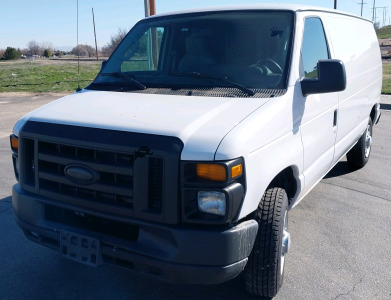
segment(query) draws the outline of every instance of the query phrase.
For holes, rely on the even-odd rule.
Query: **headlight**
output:
[[[201,212],[222,216],[224,216],[226,212],[226,198],[225,194],[221,192],[211,191],[201,191],[199,192],[198,193],[198,207]]]
[[[245,166],[243,157],[225,161],[186,161],[182,162],[182,191],[181,200],[182,220],[185,223],[202,224],[214,224],[219,225],[229,223],[237,217],[244,198],[246,189]]]

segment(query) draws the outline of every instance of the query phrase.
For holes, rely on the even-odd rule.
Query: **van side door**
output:
[[[338,107],[338,93],[327,93],[325,94],[312,94],[302,98],[302,103],[304,110],[301,125],[302,140],[304,151],[304,164],[305,192],[312,188],[326,173],[329,169],[334,156],[334,148],[336,136],[336,118]],[[300,74],[301,78],[318,78],[317,66],[317,62],[322,59],[330,59],[330,53],[327,40],[322,22],[319,17],[307,17],[304,21],[304,28],[301,52]]]

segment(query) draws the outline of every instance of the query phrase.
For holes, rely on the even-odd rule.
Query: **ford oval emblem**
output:
[[[96,182],[100,179],[100,176],[98,172],[87,166],[78,164],[70,164],[65,167],[64,172],[65,175],[68,180],[76,184],[81,185],[90,185]]]

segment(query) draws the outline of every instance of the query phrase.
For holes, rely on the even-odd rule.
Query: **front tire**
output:
[[[370,155],[372,143],[372,138],[373,126],[371,118],[369,119],[367,127],[365,131],[356,144],[346,155],[348,164],[352,169],[358,169],[364,167],[368,161]]]
[[[289,249],[290,243],[290,236],[287,230],[288,224],[288,198],[284,189],[280,188],[271,188],[266,191],[261,200],[257,209],[255,219],[259,225],[258,231],[254,246],[245,269],[245,278],[247,291],[252,294],[265,297],[274,297],[278,292],[283,283],[285,259],[285,256]]]

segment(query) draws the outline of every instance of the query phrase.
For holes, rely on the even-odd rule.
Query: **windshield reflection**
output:
[[[111,84],[114,88],[120,85],[136,90],[152,88],[210,88],[217,87],[238,88],[251,96],[251,89],[286,89],[291,49],[293,13],[284,11],[228,11],[191,14],[151,18],[139,22],[125,38],[104,66],[90,88],[98,90],[100,85],[104,86],[106,91]]]

